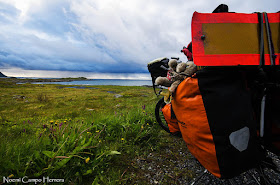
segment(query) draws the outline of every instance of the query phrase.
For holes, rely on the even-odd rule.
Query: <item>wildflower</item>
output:
[[[7,177],[10,178],[14,177],[14,174],[12,174]]]
[[[144,106],[143,104],[142,109],[145,110],[145,105]]]
[[[85,159],[85,162],[88,163],[90,159],[90,157],[89,157]]]
[[[68,122],[66,121],[65,119],[64,123]]]
[[[146,124],[149,125],[149,123]]]
[[[57,124],[59,123],[55,122],[55,126],[57,126]]]
[[[142,129],[145,127],[141,126],[141,130]]]
[[[42,133],[40,133],[39,138],[42,136]]]
[[[122,138],[120,139],[123,141],[126,139]]]
[[[23,132],[26,132],[25,128],[24,130],[23,128]]]
[[[101,131],[97,130],[96,129],[96,133],[99,133]]]
[[[50,122],[52,125],[54,121],[52,120]]]
[[[100,143],[103,141],[99,140],[99,144]]]
[[[87,132],[87,134],[91,134],[91,132]]]
[[[48,127],[44,124],[43,127],[44,129]]]

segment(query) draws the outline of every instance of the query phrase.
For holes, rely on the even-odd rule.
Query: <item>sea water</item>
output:
[[[52,84],[69,85],[109,85],[126,86],[152,86],[152,81],[150,80],[137,80],[119,79],[93,79],[89,80],[74,81],[68,82],[35,82],[32,84]]]

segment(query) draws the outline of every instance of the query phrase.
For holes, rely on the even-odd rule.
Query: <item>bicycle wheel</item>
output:
[[[158,123],[166,132],[170,133],[168,125],[166,121],[162,112],[162,108],[167,104],[164,102],[164,98],[161,98],[156,105],[155,112],[156,119]]]

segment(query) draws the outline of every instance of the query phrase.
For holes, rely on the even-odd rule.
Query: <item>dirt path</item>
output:
[[[192,183],[195,177],[196,178],[205,170],[195,158],[191,155],[182,139],[170,136],[168,136],[166,146],[165,144],[161,147],[159,151],[155,151],[150,153],[146,156],[142,158],[138,158],[133,161],[131,165],[133,169],[129,170],[131,175],[132,179],[131,183],[136,184],[170,184],[187,185]],[[258,172],[254,169],[237,176],[230,181],[228,180],[222,180],[215,177],[208,172],[199,180],[198,185],[207,184],[219,184],[223,185],[232,184],[241,184],[252,185],[258,183],[253,179],[255,178],[259,180],[260,176]],[[272,182],[272,184],[280,184],[280,173],[278,174],[271,170],[266,168],[265,173]],[[276,155],[272,157],[276,162],[278,166],[280,166],[280,162]]]

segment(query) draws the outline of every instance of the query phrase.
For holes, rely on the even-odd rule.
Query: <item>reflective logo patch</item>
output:
[[[248,127],[244,127],[241,129],[231,133],[229,137],[230,141],[230,142],[235,148],[241,152],[247,149],[249,141],[250,136],[250,132]]]

